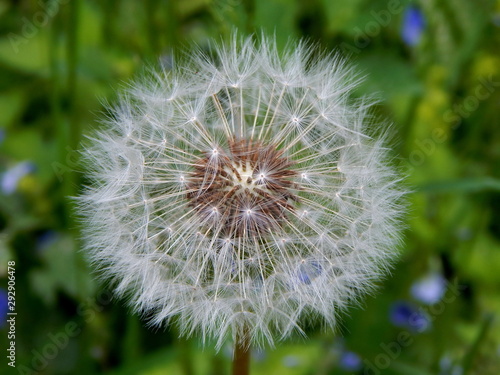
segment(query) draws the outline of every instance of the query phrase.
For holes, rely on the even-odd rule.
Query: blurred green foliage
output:
[[[98,127],[105,102],[113,102],[118,88],[149,66],[168,65],[172,55],[194,43],[208,49],[210,38],[227,39],[235,28],[242,33],[274,33],[281,47],[291,38],[305,37],[326,49],[345,54],[366,77],[356,95],[377,93],[376,116],[392,123],[395,162],[408,177],[406,182],[413,190],[406,239],[400,262],[376,295],[366,299],[362,308],[352,308],[335,334],[310,326],[308,340],[291,340],[275,348],[253,353],[253,374],[342,374],[346,373],[385,374],[500,374],[500,118],[500,0],[433,0],[407,1],[357,0],[175,0],[165,1],[101,0],[1,0],[0,13],[0,292],[7,288],[7,260],[16,261],[16,370],[9,369],[3,348],[8,348],[6,317],[0,322],[1,372],[25,374],[175,374],[196,375],[229,373],[229,347],[216,354],[211,348],[201,349],[197,339],[180,340],[175,329],[151,330],[97,283],[82,253],[71,199],[85,182],[85,171],[80,169],[78,150],[83,135]],[[429,274],[446,278],[449,288],[445,295],[426,303],[415,292],[416,282]],[[407,314],[414,309],[425,324],[399,324],[396,317]],[[416,41],[405,38],[404,29],[417,35]],[[431,293],[436,284],[423,289]]]

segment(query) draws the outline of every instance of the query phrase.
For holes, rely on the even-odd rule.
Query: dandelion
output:
[[[236,343],[236,358],[250,346],[272,345],[295,332],[303,334],[303,323],[318,318],[333,328],[339,313],[374,288],[374,281],[387,271],[396,254],[403,193],[397,175],[388,163],[384,132],[369,119],[369,100],[350,98],[358,79],[341,58],[329,55],[319,56],[313,47],[300,43],[280,53],[272,40],[262,37],[260,43],[234,36],[228,45],[216,45],[212,58],[200,52],[193,53],[171,69],[152,73],[130,86],[108,120],[106,128],[93,137],[85,152],[92,182],[80,199],[85,225],[84,234],[86,249],[105,277],[114,283],[118,295],[127,297],[135,311],[148,316],[152,325],[159,325],[174,321],[186,336],[197,332],[203,340],[215,339],[218,350],[228,338]]]

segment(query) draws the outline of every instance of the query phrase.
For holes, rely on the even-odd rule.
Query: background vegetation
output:
[[[73,204],[67,197],[77,194],[86,177],[78,162],[78,149],[83,135],[98,127],[104,102],[114,102],[116,91],[147,66],[172,65],[172,53],[195,43],[207,49],[209,38],[227,38],[235,27],[245,34],[261,30],[275,34],[281,47],[291,38],[306,37],[327,50],[336,50],[348,56],[367,77],[357,95],[378,93],[377,115],[393,124],[395,157],[414,191],[410,197],[411,209],[402,257],[390,278],[380,284],[379,292],[343,318],[340,330],[334,334],[310,326],[308,340],[289,340],[275,349],[253,352],[253,374],[458,374],[500,374],[500,141],[500,0],[433,0],[409,1],[353,0],[175,0],[167,1],[99,0],[1,0],[0,5],[0,319],[1,372],[20,374],[222,374],[229,370],[230,346],[216,355],[210,348],[202,350],[197,339],[179,340],[175,329],[152,330],[93,279],[92,271],[81,251]],[[6,301],[8,260],[16,261],[16,370],[9,369],[5,355],[7,346]]]

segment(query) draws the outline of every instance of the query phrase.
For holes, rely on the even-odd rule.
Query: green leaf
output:
[[[491,314],[487,314],[483,320],[483,323],[479,332],[474,342],[471,347],[467,353],[464,357],[463,362],[463,375],[469,374],[472,369],[474,364],[474,360],[478,353],[481,345],[485,345],[485,340],[490,330],[494,320],[494,315],[490,313]]]
[[[298,2],[291,0],[255,0],[255,27],[258,29],[262,29],[269,34],[275,33],[277,45],[280,47],[284,47],[289,40],[290,37],[297,37],[297,32],[295,26],[297,21],[298,13]]]
[[[49,75],[49,39],[47,29],[42,29],[35,26],[30,26],[28,18],[23,18],[23,24],[28,26],[21,28],[21,32],[11,32],[0,39],[0,62],[24,72],[30,73],[34,73],[45,76]]]
[[[78,253],[73,238],[68,235],[62,235],[44,249],[41,249],[41,257],[44,264],[44,267],[31,271],[30,278],[32,287],[35,292],[43,300],[49,305],[54,304],[57,291],[63,291],[68,295],[76,299],[83,299],[93,294],[95,288],[95,284],[89,271],[82,260],[82,255]]]
[[[22,109],[25,102],[25,96],[23,91],[19,90],[11,90],[11,91],[0,94],[0,124],[9,126],[19,114]]]
[[[413,67],[399,56],[388,52],[378,52],[366,55],[361,53],[355,61],[359,71],[366,77],[358,89],[359,94],[371,93],[380,96],[389,103],[391,109],[397,122],[402,123],[407,119],[407,114],[410,109],[414,99],[424,92],[424,87],[416,75]]]
[[[401,362],[396,361],[392,363],[391,368],[392,369],[396,371],[396,373],[400,374],[411,375],[433,375],[432,373],[426,370],[415,367],[412,365]]]
[[[362,0],[339,1],[323,0],[320,2],[322,2],[327,20],[327,32],[334,33],[342,31],[350,32],[351,28],[351,25],[358,16],[359,18],[359,11],[364,1]]]
[[[496,179],[491,177],[483,177],[481,178],[475,178],[451,180],[451,181],[434,182],[417,187],[417,191],[429,193],[442,193],[451,192],[474,193],[491,190],[494,191],[500,191],[500,179]]]

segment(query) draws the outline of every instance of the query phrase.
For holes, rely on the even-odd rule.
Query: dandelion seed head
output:
[[[259,43],[235,36],[228,45],[215,45],[213,59],[199,52],[178,61],[172,70],[151,73],[140,78],[124,95],[103,129],[92,138],[85,152],[91,184],[79,199],[84,225],[85,248],[94,263],[100,267],[103,278],[111,280],[118,295],[126,297],[137,312],[151,317],[150,324],[159,325],[175,321],[184,335],[199,333],[203,339],[215,338],[219,349],[227,339],[245,336],[255,345],[273,344],[295,332],[303,334],[301,327],[306,320],[320,319],[335,328],[338,313],[373,289],[373,281],[388,270],[397,253],[403,195],[398,176],[389,163],[385,137],[376,136],[381,128],[366,115],[370,105],[364,99],[355,101],[349,96],[358,79],[342,59],[328,55],[313,57],[313,48],[301,42],[280,54],[272,39],[262,37]]]

